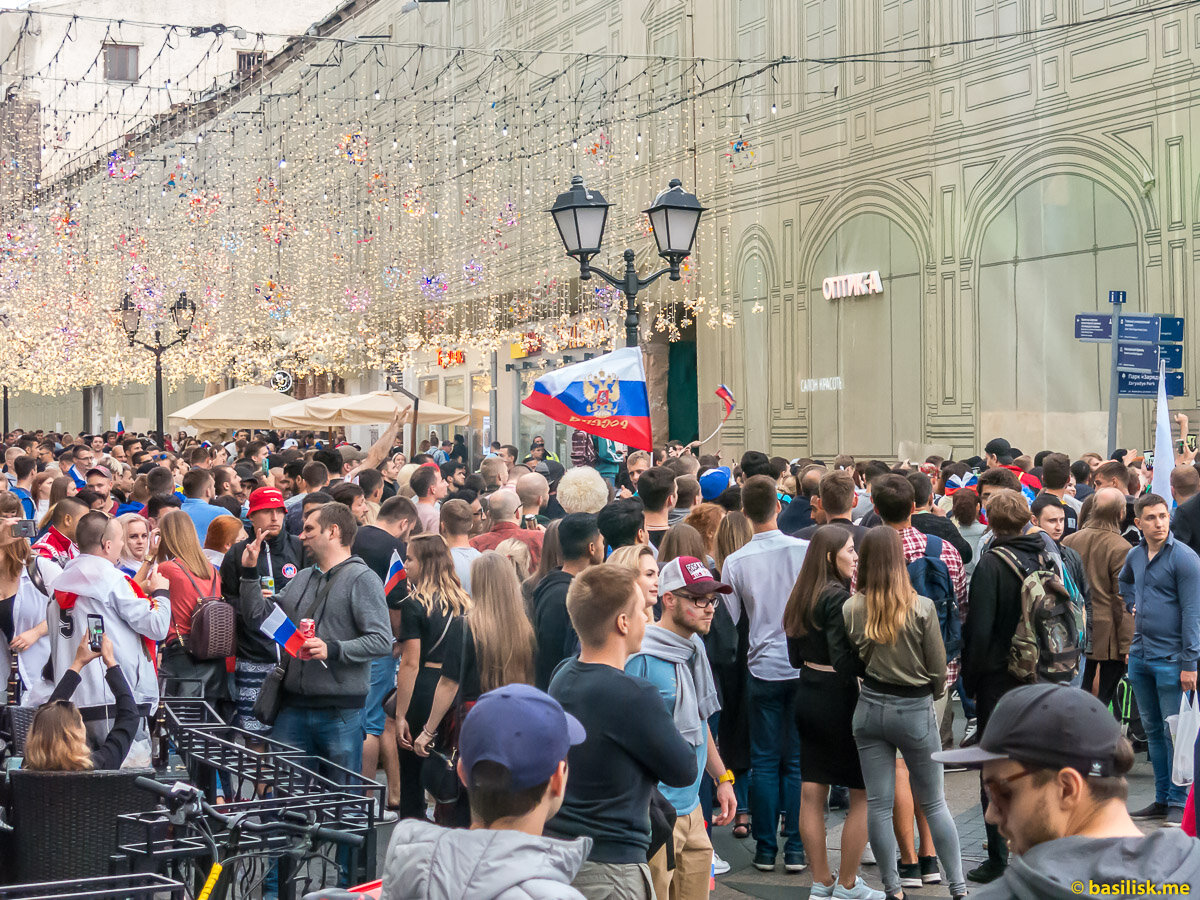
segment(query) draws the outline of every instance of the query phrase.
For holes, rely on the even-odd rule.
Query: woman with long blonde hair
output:
[[[511,562],[498,552],[488,550],[471,565],[472,605],[469,613],[454,619],[446,637],[447,651],[430,710],[420,735],[413,744],[417,756],[425,757],[443,727],[453,732],[440,741],[444,749],[452,749],[462,719],[482,693],[513,683],[532,684],[534,675],[535,636],[526,614],[520,583]],[[464,797],[462,802],[439,812],[439,821],[444,825],[465,827],[470,824],[469,808]],[[459,704],[455,721],[446,721],[457,696]]]
[[[126,756],[138,729],[141,717],[130,688],[115,658],[110,638],[104,634],[99,651],[91,651],[88,640],[81,640],[72,663],[55,687],[50,699],[37,710],[31,725],[25,744],[24,768],[36,771],[63,771],[114,770],[120,767]],[[116,712],[113,726],[102,745],[95,751],[90,751],[81,714],[70,698],[80,683],[83,667],[101,657],[106,670],[105,680],[114,697]]]
[[[400,752],[401,785],[400,814],[402,818],[424,818],[426,809],[420,775],[423,759],[414,752],[414,739],[426,725],[449,649],[449,633],[455,620],[469,612],[472,604],[455,571],[452,555],[443,538],[435,533],[410,536],[405,563],[409,585],[409,596],[402,602],[400,634],[401,654],[397,680],[394,715]]]
[[[161,678],[203,682],[203,697],[210,702],[229,700],[224,659],[195,659],[187,650],[187,642],[191,629],[191,621],[198,604],[205,598],[210,602],[223,602],[218,570],[203,553],[193,521],[185,511],[177,509],[165,513],[159,520],[159,540],[155,558],[158,564],[158,572],[167,579],[171,609],[171,622],[167,639],[163,642],[160,674]]]
[[[431,710],[421,734],[415,742],[416,753],[428,756],[428,746],[459,691],[465,704],[473,703],[481,693],[512,683],[532,684],[535,641],[533,628],[525,614],[518,578],[512,565],[500,552],[488,551],[472,563],[473,602],[469,613],[454,619],[447,634],[447,651]]]
[[[931,599],[918,595],[910,583],[899,533],[887,525],[871,529],[860,542],[856,593],[841,607],[847,635],[858,657],[842,667],[844,672],[862,677],[862,686],[851,724],[867,791],[868,831],[885,890],[890,898],[903,895],[897,863],[897,845],[892,826],[897,752],[904,758],[914,794],[926,816],[953,898],[966,895],[958,833],[945,800],[943,767],[931,757],[942,748],[933,701],[946,691],[946,656],[936,607]]]
[[[737,550],[749,543],[753,536],[753,529],[748,518],[743,513],[735,511],[724,516],[717,527],[714,544],[714,561],[717,575],[723,567],[725,560]]]

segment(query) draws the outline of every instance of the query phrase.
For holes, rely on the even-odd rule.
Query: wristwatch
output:
[[[731,770],[727,769],[720,777],[717,782],[718,785],[728,783],[732,785],[735,783],[735,778],[734,774]]]

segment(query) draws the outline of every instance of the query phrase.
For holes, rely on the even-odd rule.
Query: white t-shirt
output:
[[[472,591],[470,572],[473,561],[482,555],[480,551],[468,546],[469,547],[455,547],[450,549],[453,559],[456,573],[466,592],[470,595]]]

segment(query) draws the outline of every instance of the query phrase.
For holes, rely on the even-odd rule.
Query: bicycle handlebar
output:
[[[242,819],[237,826],[246,831],[263,833],[281,832],[299,835],[310,835],[317,839],[354,847],[362,847],[366,841],[363,836],[346,832],[309,822],[302,812],[282,810],[282,821],[258,822]],[[138,776],[134,781],[138,787],[155,794],[167,802],[169,806],[179,806],[190,801],[198,804],[199,810],[188,817],[197,819],[201,813],[215,819],[227,827],[234,818],[221,812],[205,801],[199,789],[181,782],[168,785],[144,776]]]

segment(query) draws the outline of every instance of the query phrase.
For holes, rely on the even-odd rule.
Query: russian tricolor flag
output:
[[[260,625],[260,631],[271,638],[292,656],[296,657],[305,640],[298,631],[295,624],[291,621],[281,608],[276,606],[272,612]]]
[[[407,576],[404,564],[397,550],[393,550],[388,569],[387,578],[384,585],[385,594],[389,594],[406,580]]]
[[[724,418],[727,419],[732,413],[736,406],[736,401],[729,388],[721,383],[715,392],[716,396],[724,403],[726,412]]]
[[[645,372],[640,347],[621,349],[546,373],[535,381],[531,395],[521,402],[526,406],[570,427],[639,449],[650,451],[653,447]]]

